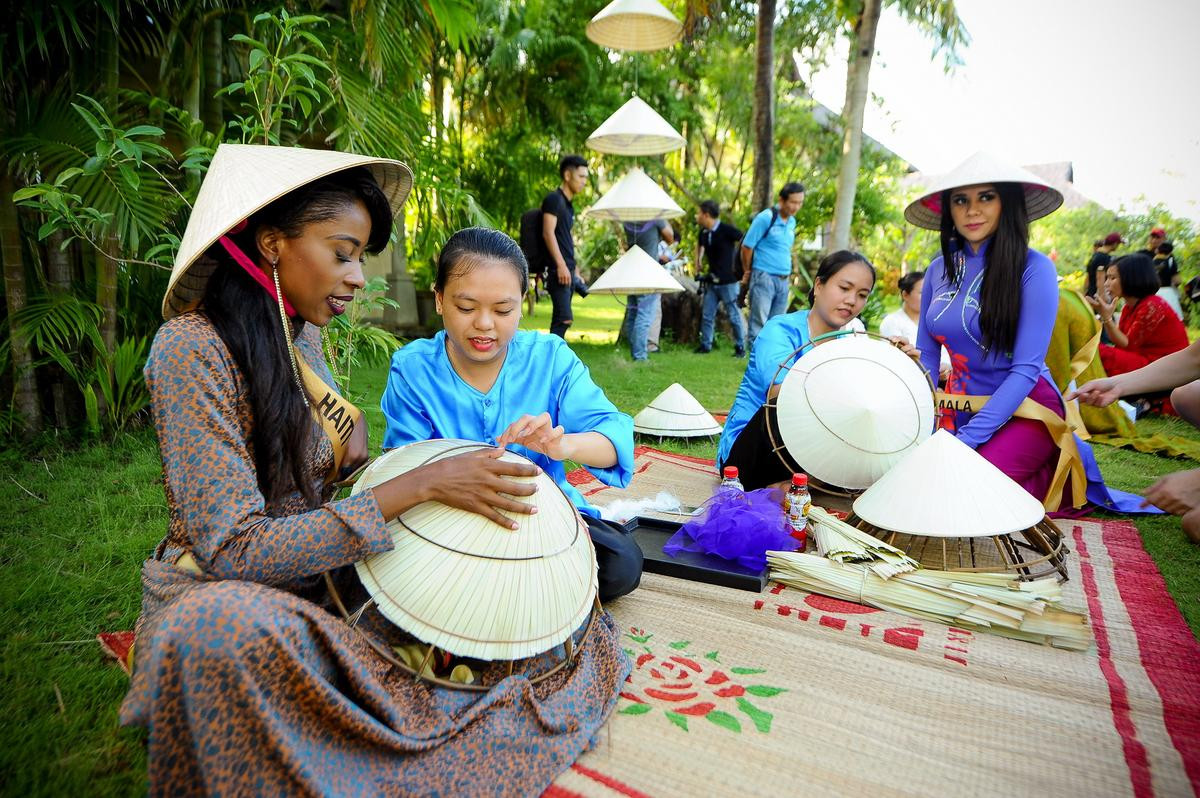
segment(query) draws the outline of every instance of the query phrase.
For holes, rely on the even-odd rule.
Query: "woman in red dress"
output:
[[[1100,344],[1100,356],[1107,375],[1112,376],[1132,371],[1186,347],[1188,343],[1186,328],[1164,300],[1156,294],[1159,282],[1151,260],[1142,254],[1133,254],[1120,259],[1108,267],[1105,281],[1108,297],[1102,292],[1087,299],[1098,312],[1111,344]],[[1114,323],[1113,309],[1118,298],[1124,298],[1125,304],[1118,323]]]

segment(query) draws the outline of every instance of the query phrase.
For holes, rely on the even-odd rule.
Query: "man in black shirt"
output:
[[[1085,268],[1086,280],[1085,294],[1089,296],[1095,296],[1098,288],[1104,281],[1104,272],[1112,261],[1111,254],[1120,244],[1124,243],[1122,236],[1116,232],[1112,232],[1101,242],[1099,248],[1094,252]]]
[[[719,303],[725,306],[735,337],[735,357],[745,357],[746,348],[746,327],[737,302],[741,278],[737,268],[740,264],[739,245],[744,233],[730,224],[720,222],[720,206],[713,200],[706,200],[700,204],[696,219],[700,227],[696,259],[696,263],[700,264],[702,255],[707,259],[709,270],[700,280],[705,287],[698,353],[709,353],[712,348],[715,322]]]
[[[567,329],[573,321],[571,302],[574,283],[578,279],[572,231],[575,213],[572,199],[586,186],[589,170],[586,160],[578,155],[572,154],[563,157],[559,164],[560,186],[546,196],[541,206],[543,214],[543,235],[550,258],[550,266],[547,287],[553,305],[550,332],[564,338]]]

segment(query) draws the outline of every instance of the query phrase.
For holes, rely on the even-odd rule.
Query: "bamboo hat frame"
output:
[[[885,338],[868,332],[837,331],[818,337],[798,348],[779,365],[771,384],[775,385],[784,374],[777,396],[767,399],[767,432],[774,452],[791,471],[805,471],[822,489],[857,491],[868,487],[932,433],[935,422],[934,384],[922,366]]]
[[[590,148],[605,153],[632,156],[659,155],[679,149],[685,145],[685,139],[656,111],[644,101],[635,95],[600,125],[586,141]]]
[[[639,245],[633,245],[597,279],[589,287],[589,291],[604,292],[616,295],[640,295],[658,293],[673,293],[683,291],[683,286],[656,260],[649,255]]]
[[[508,479],[535,482],[539,489],[530,499],[539,508],[536,514],[504,513],[521,525],[517,531],[506,530],[479,515],[430,501],[417,505],[390,522],[395,547],[356,563],[356,571],[370,598],[362,607],[348,609],[327,576],[335,602],[351,626],[372,604],[389,621],[430,646],[425,661],[432,659],[434,646],[457,656],[487,661],[509,661],[523,660],[564,645],[564,658],[555,667],[530,681],[539,681],[573,661],[575,632],[587,621],[586,638],[599,607],[596,557],[587,529],[571,501],[550,477],[541,472],[537,477]],[[484,443],[437,438],[389,450],[368,467],[354,487],[354,494],[435,460],[484,448]],[[413,674],[414,670],[378,645],[374,646],[387,660]],[[421,676],[439,684],[462,689],[480,689],[480,685],[464,685]],[[522,456],[506,451],[503,460],[527,462]]]
[[[697,437],[719,435],[723,428],[708,411],[679,383],[673,383],[653,400],[633,418],[635,432],[662,437]]]
[[[1062,579],[1066,579],[1065,556],[1068,552],[1060,531],[1046,518],[1043,504],[985,458],[946,430],[938,430],[856,499],[848,522],[898,547],[928,567],[950,570],[1009,573],[1026,580],[1056,573]]]
[[[221,144],[214,155],[199,191],[178,251],[162,307],[163,317],[168,319],[197,306],[203,297],[207,283],[217,264],[204,255],[220,238],[249,216],[290,192],[325,176],[356,167],[365,167],[371,172],[390,205],[394,216],[399,212],[413,185],[412,171],[399,161],[336,151],[265,145]]]
[[[682,23],[666,8],[655,0],[613,0],[593,17],[586,27],[586,34],[589,39],[602,46],[617,50],[634,51],[652,51],[667,48],[678,42],[682,36]]]

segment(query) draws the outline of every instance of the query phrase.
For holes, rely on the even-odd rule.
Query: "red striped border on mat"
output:
[[[1072,530],[1079,558],[1081,576],[1098,653],[1100,668],[1109,688],[1111,708],[1114,726],[1121,738],[1124,755],[1129,771],[1134,794],[1138,798],[1150,798],[1154,793],[1147,752],[1137,735],[1131,716],[1127,688],[1112,659],[1111,648],[1094,572],[1083,536],[1082,527],[1075,525]]]
[[[1165,726],[1173,744],[1180,755],[1194,792],[1200,795],[1200,646],[1166,588],[1162,575],[1144,547],[1134,523],[1109,521],[1102,524],[1102,540],[1120,566],[1114,569],[1117,587],[1135,632],[1141,663],[1161,699]]]

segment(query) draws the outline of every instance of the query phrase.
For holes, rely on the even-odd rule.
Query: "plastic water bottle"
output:
[[[792,478],[792,483],[787,495],[787,503],[786,512],[789,525],[791,529],[791,536],[797,540],[799,545],[797,550],[803,552],[807,549],[808,527],[808,516],[811,505],[811,500],[808,488],[808,476],[803,473],[795,473]]]
[[[723,478],[718,490],[733,489],[740,493],[744,493],[744,488],[738,477],[738,467],[728,466],[723,469]]]

